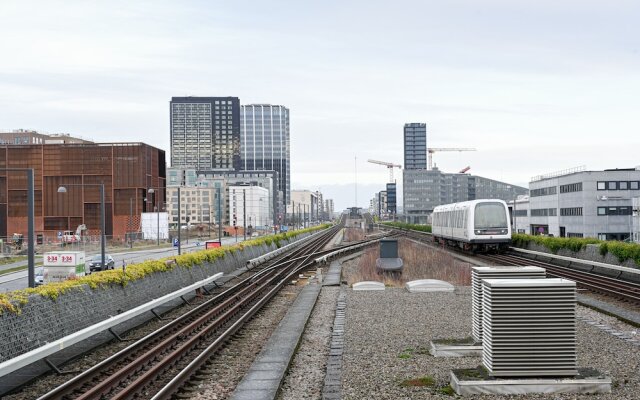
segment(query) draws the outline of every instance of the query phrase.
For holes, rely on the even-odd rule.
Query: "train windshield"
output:
[[[474,223],[475,229],[483,229],[508,228],[506,211],[504,205],[501,203],[496,202],[494,203],[480,203],[476,205],[475,210]]]

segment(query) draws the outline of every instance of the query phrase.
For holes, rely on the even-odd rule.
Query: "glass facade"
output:
[[[290,203],[290,140],[289,109],[280,105],[242,105],[241,110],[241,117],[240,121],[242,161],[241,170],[274,170],[279,172],[279,190],[283,193],[285,205]]]
[[[171,166],[176,167],[184,167],[202,170],[232,170],[240,168],[240,106],[238,97],[173,97],[170,104],[171,152]]]
[[[427,169],[427,156],[426,133],[426,123],[407,123],[404,127],[404,166],[405,170],[423,169]]]

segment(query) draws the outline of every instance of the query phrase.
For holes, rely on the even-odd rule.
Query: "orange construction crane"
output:
[[[370,163],[386,166],[389,170],[390,176],[390,182],[392,183],[396,182],[394,181],[393,172],[393,168],[397,168],[401,169],[401,165],[397,164],[369,159],[367,161]]]
[[[476,151],[476,149],[474,148],[429,148],[427,149],[428,157],[428,170],[432,170],[432,157],[433,153],[437,152],[448,151]]]

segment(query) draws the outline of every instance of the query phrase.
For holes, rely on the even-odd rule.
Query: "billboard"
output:
[[[167,212],[148,212],[146,213],[142,213],[141,218],[141,231],[144,239],[149,240],[157,240],[159,235],[159,240],[164,240],[168,239],[169,235],[168,220],[169,216]]]

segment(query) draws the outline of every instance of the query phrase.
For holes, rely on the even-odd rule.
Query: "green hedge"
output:
[[[564,238],[528,235],[524,234],[514,234],[512,237],[512,244],[517,247],[526,247],[531,242],[545,247],[555,254],[561,249],[567,249],[576,252],[585,248],[589,244],[595,244],[599,245],[599,252],[604,257],[608,252],[615,256],[621,264],[628,260],[633,260],[636,265],[640,266],[640,244],[628,243],[616,241],[603,241],[593,238]]]
[[[61,282],[54,282],[42,285],[38,287],[12,291],[5,293],[0,293],[0,315],[6,311],[19,314],[21,307],[27,303],[29,295],[35,294],[55,300],[62,294],[75,287],[82,287],[86,285],[92,289],[109,286],[115,284],[126,286],[129,282],[141,279],[150,274],[172,270],[176,268],[189,268],[198,267],[207,262],[212,262],[219,258],[225,257],[226,253],[232,253],[250,246],[270,245],[274,242],[279,248],[281,241],[294,238],[301,234],[328,228],[332,224],[325,224],[314,227],[256,238],[228,246],[189,253],[176,256],[172,256],[157,260],[147,260],[139,263],[127,265],[124,272],[120,269],[109,270]]]
[[[420,231],[430,233],[432,232],[431,227],[431,225],[425,225],[411,224],[399,222],[382,222],[383,225],[386,225],[404,229],[407,229]]]

